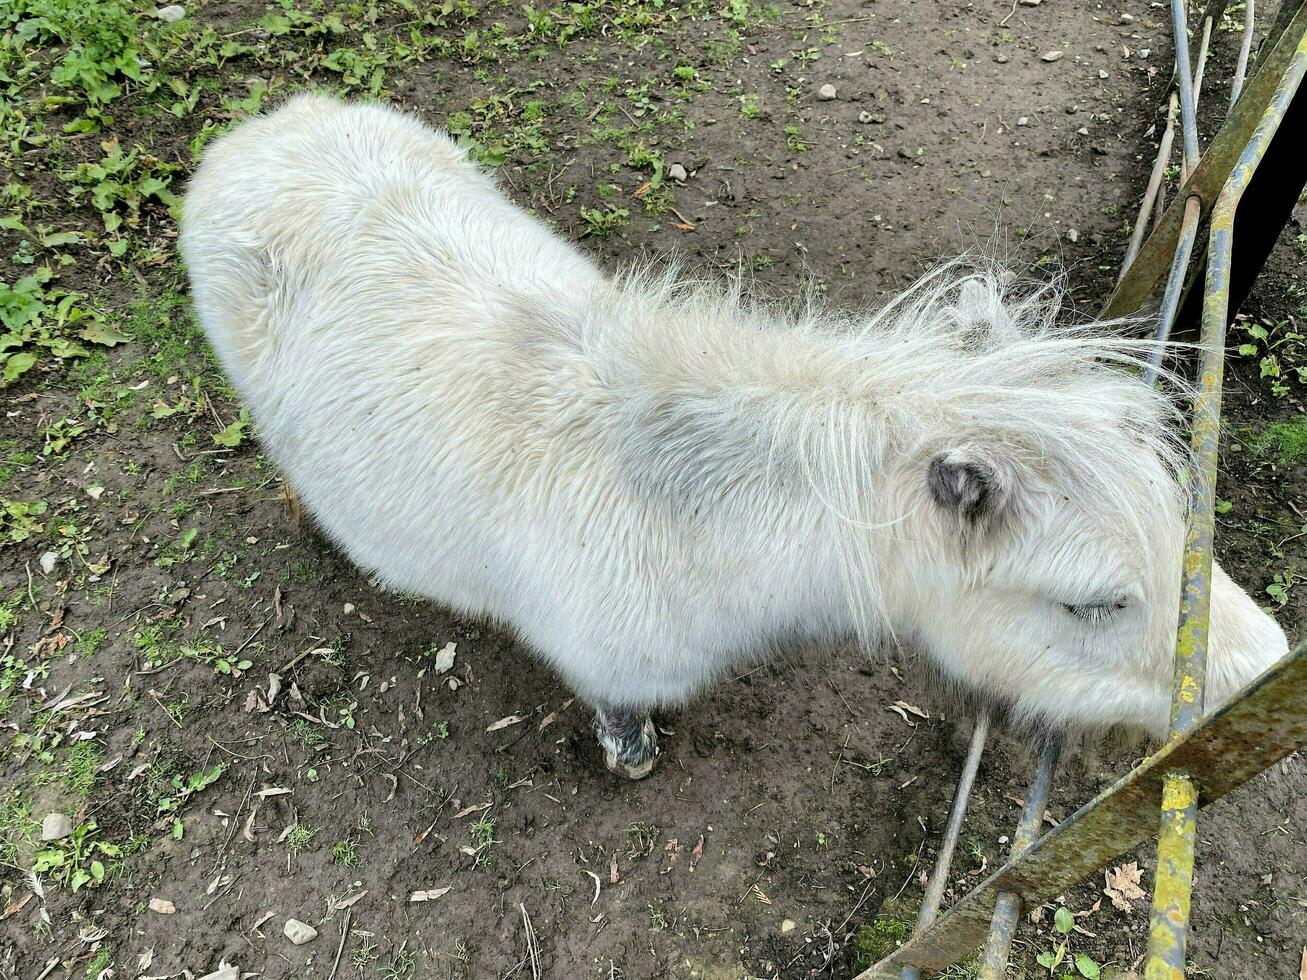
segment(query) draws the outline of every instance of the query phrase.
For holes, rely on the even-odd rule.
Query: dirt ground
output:
[[[905,653],[801,649],[725,682],[692,708],[660,720],[668,733],[657,773],[633,785],[605,773],[583,704],[509,635],[377,588],[282,504],[280,482],[195,329],[168,209],[204,141],[233,120],[306,85],[390,99],[466,137],[513,195],[613,265],[654,252],[678,256],[703,275],[744,273],[777,293],[812,285],[838,304],[862,304],[901,286],[937,259],[982,244],[1041,274],[1067,269],[1081,310],[1097,309],[1108,293],[1153,155],[1172,62],[1165,7],[1133,0],[1120,4],[823,0],[570,3],[546,10],[509,4],[366,2],[329,6],[191,0],[175,24],[114,0],[18,0],[0,10],[0,172],[4,172],[0,317],[11,332],[0,426],[0,716],[6,750],[0,773],[0,977],[194,977],[234,964],[223,976],[683,978],[846,977],[902,937],[922,893],[971,726]],[[1307,238],[1299,220],[1288,228],[1237,330],[1228,379],[1218,550],[1224,565],[1298,637],[1307,625],[1304,401]],[[1213,808],[1202,820],[1192,942],[1193,976],[1295,977],[1307,943],[1306,767],[1296,756]],[[1130,976],[1146,945],[1147,899],[1115,909],[1099,875],[1022,924],[1012,976]],[[983,767],[946,902],[1002,862],[1033,757],[1023,738],[1000,733]],[[1060,819],[1139,760],[1146,748],[1109,739],[1070,752],[1056,778],[1050,813]],[[1204,95],[1223,105],[1238,35],[1219,30]],[[1050,971],[1036,960],[1063,941],[1052,923],[1059,903],[1077,915],[1067,958]],[[1156,860],[1150,843],[1112,866],[1137,861],[1147,890]],[[41,841],[49,814],[69,816],[70,833]],[[301,946],[284,935],[292,918],[318,932]],[[436,657],[452,642],[454,667],[441,674]]]

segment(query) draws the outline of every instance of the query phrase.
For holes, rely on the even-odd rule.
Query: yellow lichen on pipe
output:
[[[1189,920],[1196,834],[1197,788],[1190,776],[1169,774],[1164,784],[1161,822],[1158,846],[1158,864],[1154,889],[1153,916],[1150,925],[1149,958],[1145,971],[1145,980],[1183,980],[1185,939]]]
[[[1202,718],[1209,625],[1215,500],[1225,346],[1227,334],[1234,221],[1238,204],[1307,71],[1307,37],[1304,33],[1282,80],[1217,200],[1211,215],[1201,331],[1202,349],[1199,388],[1193,404],[1192,447],[1197,469],[1183,564],[1183,590],[1175,656],[1170,735],[1172,744],[1186,736]],[[1200,787],[1188,772],[1172,771],[1165,778],[1145,980],[1183,980],[1192,886]]]

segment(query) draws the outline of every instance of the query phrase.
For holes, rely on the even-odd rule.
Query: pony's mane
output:
[[[1183,508],[1187,453],[1176,438],[1181,380],[1166,371],[1155,385],[1140,377],[1158,343],[1138,338],[1140,321],[1090,321],[1069,311],[1064,282],[1024,283],[989,263],[956,261],[941,266],[872,311],[846,312],[826,308],[810,291],[796,303],[771,302],[738,280],[724,286],[692,281],[673,269],[639,268],[611,282],[571,320],[569,333],[619,407],[621,442],[638,447],[632,461],[647,481],[707,506],[756,477],[762,459],[783,484],[817,496],[844,521],[875,534],[911,515],[904,510],[926,500],[886,501],[874,474],[953,447],[977,444],[997,451],[1050,492],[1069,498],[1144,548],[1155,527],[1153,508]],[[874,581],[869,549],[850,546],[848,576]]]

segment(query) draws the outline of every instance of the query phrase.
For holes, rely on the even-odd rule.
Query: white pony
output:
[[[869,647],[890,634],[921,647],[947,676],[1006,704],[1022,719],[1166,729],[1184,517],[1168,401],[1119,364],[1134,362],[1142,346],[1099,329],[1055,327],[1056,295],[1018,291],[994,274],[946,267],[875,314],[787,313],[744,302],[736,293],[643,274],[613,279],[561,237],[510,202],[447,136],[387,107],[303,95],[221,137],[209,148],[185,198],[182,246],[202,327],[252,414],[267,450],[327,535],[389,586],[509,625],[594,705],[609,768],[635,778],[649,773],[657,748],[649,708],[682,704],[727,670],[782,643],[855,635]],[[1287,651],[1283,631],[1217,567],[1214,572],[1208,702],[1214,705]]]

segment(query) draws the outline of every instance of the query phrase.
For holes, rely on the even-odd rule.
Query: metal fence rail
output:
[[[940,970],[970,954],[986,937],[995,900],[1004,892],[1017,894],[1029,905],[1045,902],[1155,834],[1166,774],[1176,770],[1194,774],[1200,786],[1199,804],[1206,807],[1307,743],[1307,711],[1302,694],[1307,687],[1307,644],[1300,644],[1292,653],[1203,720],[1190,733],[1170,743],[988,877],[935,922],[882,961],[860,974],[857,980],[892,980],[906,964],[923,971]]]
[[[1180,311],[1202,218],[1209,217],[1201,323],[1201,362],[1190,430],[1197,472],[1186,538],[1170,729],[1166,746],[1036,842],[1059,746],[1044,746],[1007,863],[941,917],[936,917],[990,721],[987,711],[978,717],[946,831],[912,939],[855,979],[917,980],[922,971],[940,970],[970,954],[989,934],[980,963],[980,980],[1001,980],[1022,907],[1051,898],[1156,833],[1159,844],[1145,980],[1183,980],[1199,810],[1307,743],[1307,644],[1303,644],[1221,707],[1204,716],[1204,693],[1215,519],[1214,512],[1226,330],[1231,312],[1231,276],[1236,212],[1292,106],[1307,113],[1307,1],[1285,0],[1267,37],[1254,79],[1244,86],[1254,24],[1252,0],[1248,0],[1227,123],[1200,157],[1195,109],[1213,28],[1225,8],[1224,0],[1208,0],[1196,73],[1191,75],[1185,0],[1172,0],[1176,92],[1171,95],[1166,127],[1126,255],[1125,267],[1104,316],[1135,314],[1161,286],[1155,337],[1168,339]],[[1162,180],[1175,134],[1178,113],[1182,142],[1182,189],[1147,241],[1142,240],[1155,207],[1160,212]],[[1295,186],[1269,194],[1284,213],[1307,180],[1307,168],[1296,169]],[[1272,219],[1260,231],[1277,235],[1281,226]],[[1155,378],[1162,354],[1159,348],[1148,375]]]

